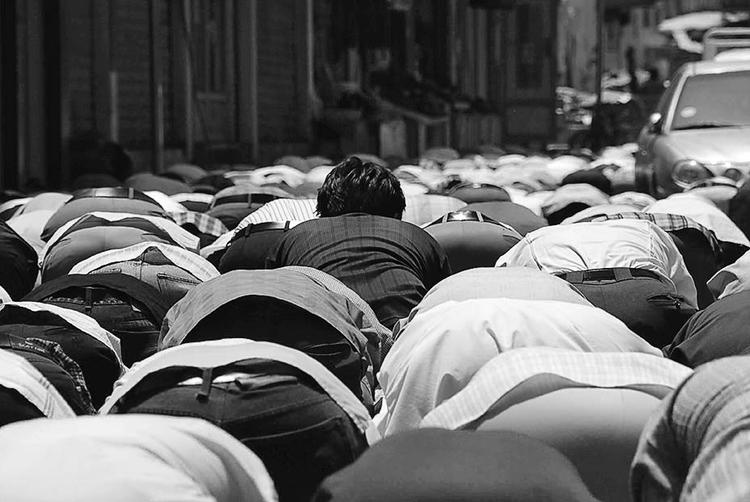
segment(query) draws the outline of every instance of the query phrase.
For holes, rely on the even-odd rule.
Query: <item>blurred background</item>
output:
[[[103,169],[121,179],[137,171],[160,173],[175,163],[192,163],[207,169],[264,166],[285,155],[318,155],[335,160],[352,153],[371,153],[393,165],[414,164],[425,150],[447,146],[463,154],[478,151],[558,153],[586,149],[596,153],[607,147],[634,142],[664,89],[664,83],[682,63],[701,59],[703,33],[716,26],[749,26],[749,0],[69,0],[0,0],[0,187],[28,191],[69,187],[76,177]]]

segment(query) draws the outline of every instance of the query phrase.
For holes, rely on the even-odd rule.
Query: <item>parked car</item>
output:
[[[636,188],[660,198],[710,183],[741,184],[750,176],[750,61],[700,61],[686,64],[679,69],[659,101],[656,112],[652,114],[639,135],[636,162]]]

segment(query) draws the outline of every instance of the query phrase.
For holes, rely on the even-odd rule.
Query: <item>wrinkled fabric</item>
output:
[[[322,365],[302,352],[278,344],[241,339],[224,339],[212,341],[190,343],[160,351],[125,373],[117,383],[114,390],[101,409],[100,413],[109,413],[125,395],[148,375],[171,366],[179,366],[216,367],[247,359],[265,359],[277,361],[294,367],[309,375],[349,416],[359,429],[373,443],[379,439],[379,435],[375,429],[367,411],[346,386]]]
[[[677,334],[672,343],[664,349],[668,357],[690,367],[695,367],[720,358],[750,353],[750,337],[748,337],[748,327],[750,323],[750,291],[743,291],[722,298],[709,306],[693,315]]]
[[[0,458],[0,471],[3,481],[0,485],[0,499],[17,502],[57,502],[61,501],[98,502],[105,500],[115,502],[155,502],[169,500],[185,502],[232,502],[240,500],[263,502],[276,501],[276,495],[272,480],[258,457],[236,440],[219,428],[199,419],[140,415],[79,418],[75,420],[32,420],[1,428],[0,435],[4,453]],[[32,483],[28,478],[30,471],[36,475]]]
[[[382,365],[379,378],[384,394],[386,410],[380,418],[380,430],[385,436],[401,431],[416,428],[424,417],[437,406],[460,391],[484,364],[498,354],[518,347],[554,347],[586,352],[639,352],[661,356],[661,351],[648,344],[614,317],[599,309],[583,305],[553,301],[505,299],[480,299],[444,303],[416,316],[401,333]]]
[[[402,317],[406,317],[428,289],[451,273],[446,253],[431,236],[419,227],[391,218],[360,213],[350,213],[344,215],[307,221],[286,232],[278,247],[275,259],[276,266],[306,266],[319,269],[337,278],[370,304],[382,324],[390,328]]]
[[[686,502],[716,500],[731,502],[748,500],[750,496],[750,478],[746,476],[750,460],[750,452],[746,446],[750,440],[748,393],[750,389],[750,357],[741,356],[721,359],[702,365],[670,395],[653,415],[643,431],[631,471],[631,488],[634,501],[682,501]]]
[[[656,355],[636,352],[630,353],[580,352],[542,347],[520,348],[497,355],[482,367],[463,390],[439,406],[427,415],[419,426],[458,429],[474,425],[486,414],[499,414],[518,403],[565,388],[631,388],[662,399],[691,374],[690,368]],[[521,393],[518,389],[528,382],[530,383]]]
[[[394,338],[398,337],[403,328],[418,315],[446,302],[486,298],[507,298],[525,300],[551,300],[591,306],[590,302],[570,283],[551,274],[524,267],[487,267],[466,270],[450,276],[431,288],[420,302],[411,312],[408,318],[401,319],[394,330]]]
[[[498,260],[496,266],[526,266],[553,273],[613,268],[630,268],[650,270],[675,287],[676,293],[681,296],[689,307],[697,309],[697,290],[677,247],[667,233],[650,221],[636,220],[617,220],[598,223],[579,223],[572,225],[546,227],[529,234],[518,244]]]
[[[158,203],[145,195],[132,189],[114,189],[105,188],[101,189],[86,189],[75,192],[72,198],[57,210],[49,219],[42,232],[41,237],[44,241],[49,240],[56,231],[66,223],[89,213],[97,212],[122,213],[160,217],[164,217],[165,213]],[[104,192],[108,195],[101,196],[100,191]],[[121,194],[121,196],[110,196],[114,194]]]
[[[725,213],[709,200],[699,196],[688,194],[675,194],[665,199],[659,200],[647,208],[645,212],[679,214],[693,219],[708,229],[713,230],[719,240],[750,247],[750,241]]]
[[[125,248],[112,250],[97,254],[79,263],[71,269],[70,274],[84,274],[93,273],[101,269],[121,263],[142,261],[144,255],[150,252],[158,252],[163,258],[176,267],[182,269],[197,279],[197,282],[207,281],[220,275],[217,269],[206,260],[200,256],[177,246],[154,242],[145,242]]]

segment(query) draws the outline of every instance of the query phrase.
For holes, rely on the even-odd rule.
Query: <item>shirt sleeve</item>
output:
[[[497,267],[526,267],[541,270],[541,268],[534,258],[529,241],[525,237],[498,259],[495,265]]]

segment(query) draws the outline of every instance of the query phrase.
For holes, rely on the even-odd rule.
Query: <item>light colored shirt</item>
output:
[[[560,224],[572,224],[586,220],[590,221],[593,217],[612,214],[639,211],[632,206],[623,204],[610,204],[598,205],[586,208],[571,216],[563,220]]]
[[[379,376],[387,408],[386,416],[381,418],[379,427],[385,435],[416,428],[424,417],[438,405],[459,392],[485,363],[501,352],[522,347],[553,347],[586,352],[639,352],[661,356],[661,351],[650,345],[630,330],[619,320],[602,310],[594,307],[554,301],[503,299],[479,299],[459,302],[446,302],[416,316],[403,331],[384,360]]]
[[[144,193],[158,203],[166,213],[174,213],[188,211],[185,207],[177,201],[173,199],[169,196],[160,191],[145,191]]]
[[[0,485],[0,499],[17,502],[52,502],[65,501],[88,502],[146,502],[169,501],[194,502],[271,502],[277,500],[274,484],[261,460],[250,449],[221,429],[201,419],[150,415],[129,414],[117,416],[93,416],[62,420],[39,419],[14,423],[2,428],[0,435],[3,447],[0,465],[3,481]]]
[[[319,362],[300,351],[284,346],[268,342],[261,342],[243,339],[225,339],[221,340],[189,343],[163,350],[136,364],[116,383],[112,394],[108,397],[100,411],[103,414],[109,413],[116,403],[148,375],[169,367],[176,366],[217,367],[248,359],[266,359],[280,362],[296,368],[310,376],[347,414],[362,433],[367,435],[369,441],[374,442],[379,438],[365,407],[344,384]]]
[[[676,194],[656,202],[646,209],[646,212],[678,214],[689,217],[711,230],[715,233],[717,238],[721,241],[739,244],[750,247],[750,241],[728,216],[711,201],[702,197],[687,193],[685,194]]]
[[[252,224],[271,222],[283,223],[288,221],[293,223],[292,227],[301,222],[317,218],[316,212],[317,199],[277,199],[268,202],[245,218],[233,229],[219,237],[215,242],[201,249],[201,255],[207,257],[216,252],[225,249],[233,238],[243,229]]]
[[[24,358],[9,351],[0,349],[0,386],[15,390],[42,413],[45,417],[58,419],[76,417],[75,413],[66,401],[52,384],[30,363]]]
[[[593,186],[585,183],[577,183],[565,185],[560,187],[542,203],[542,210],[544,214],[552,214],[564,208],[573,203],[582,203],[590,206],[597,206],[609,204],[609,198],[605,193]]]
[[[40,210],[29,213],[21,214],[14,216],[7,221],[8,225],[34,248],[38,256],[45,248],[46,242],[41,239],[42,232],[49,220],[55,212],[54,210]]]
[[[46,192],[35,196],[25,204],[23,206],[16,215],[26,214],[42,210],[46,211],[50,210],[54,212],[73,197],[69,194],[54,192]]]
[[[566,272],[619,267],[650,270],[674,287],[677,294],[683,297],[688,306],[697,308],[697,293],[694,282],[676,245],[666,232],[650,221],[642,220],[612,220],[603,222],[591,222],[545,227],[528,234],[509,251],[498,259],[496,266],[522,266],[536,268],[553,274]]]
[[[203,203],[209,206],[213,200],[213,195],[209,194],[202,193],[196,192],[190,193],[184,193],[171,195],[170,198],[171,198],[182,205],[183,202],[190,202]]]
[[[717,300],[733,294],[741,292],[750,289],[750,251],[748,251],[736,261],[720,270],[710,278],[707,284],[709,289]]]
[[[179,247],[157,242],[144,242],[125,248],[107,251],[97,254],[75,265],[68,274],[87,274],[106,266],[125,261],[133,260],[150,249],[157,249],[168,259],[177,266],[184,269],[201,281],[209,280],[220,275],[217,269],[209,262],[197,254]]]
[[[406,205],[402,217],[402,221],[418,225],[422,225],[427,224],[444,215],[462,208],[467,205],[465,202],[456,198],[442,195],[432,194],[417,194],[408,196],[405,199]]]
[[[526,300],[546,300],[567,302],[583,305],[592,306],[590,302],[570,283],[551,274],[525,267],[484,267],[469,269],[452,275],[441,281],[427,292],[421,301],[411,312],[408,318],[401,319],[393,330],[395,339],[406,325],[418,315],[446,302],[486,298],[510,298]]]
[[[483,366],[464,389],[429,413],[421,423],[421,427],[436,427],[450,429],[460,429],[478,420],[491,410],[494,415],[518,403],[565,388],[581,387],[604,388],[620,388],[641,390],[661,400],[693,372],[690,368],[662,357],[640,353],[585,353],[546,348],[521,348],[498,355]],[[521,393],[520,387],[533,378],[534,383],[525,387]]]

